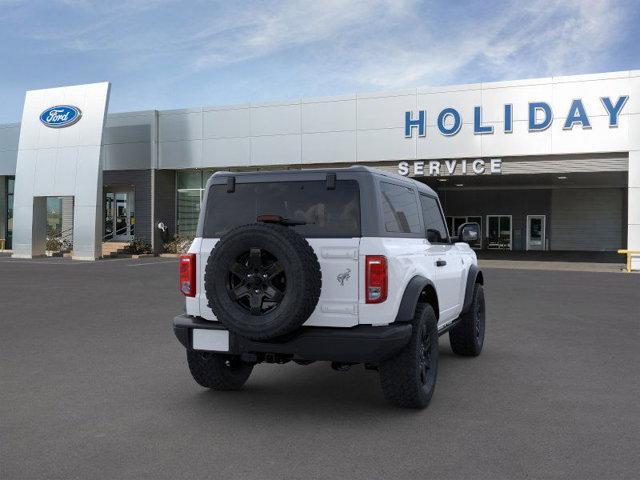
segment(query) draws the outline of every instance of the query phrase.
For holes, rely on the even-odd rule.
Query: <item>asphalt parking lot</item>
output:
[[[261,478],[409,479],[424,478],[513,479],[520,478],[639,478],[640,459],[640,274],[494,269],[485,270],[488,322],[485,350],[478,359],[455,358],[449,349],[447,336],[440,338],[441,360],[437,388],[430,408],[422,411],[404,411],[385,404],[376,374],[358,366],[345,373],[334,372],[324,362],[305,367],[294,365],[259,365],[242,392],[208,392],[192,382],[183,350],[173,336],[170,319],[184,307],[177,292],[177,263],[168,259],[118,260],[76,264],[61,259],[20,261],[0,257],[0,479],[29,478]]]

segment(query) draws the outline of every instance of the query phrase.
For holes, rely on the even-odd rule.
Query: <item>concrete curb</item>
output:
[[[513,260],[479,260],[479,267],[484,268],[517,269],[528,270],[565,271],[604,273],[626,273],[624,264],[608,263],[568,262],[525,261]]]

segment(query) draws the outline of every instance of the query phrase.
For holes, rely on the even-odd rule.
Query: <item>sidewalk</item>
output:
[[[480,268],[522,269],[537,270],[545,270],[568,271],[620,273],[626,273],[625,267],[625,263],[605,263],[583,262],[544,261],[526,260],[499,260],[479,259]]]
[[[567,271],[598,272],[607,272],[611,273],[624,272],[626,266],[624,257],[614,252],[512,252],[490,251],[477,252],[480,266],[486,268],[500,268]]]

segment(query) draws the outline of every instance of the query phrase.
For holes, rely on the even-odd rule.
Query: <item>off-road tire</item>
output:
[[[257,223],[236,227],[225,234],[215,246],[207,262],[204,279],[205,290],[209,306],[218,319],[231,331],[246,338],[254,340],[264,340],[276,338],[295,331],[309,318],[316,306],[321,292],[322,278],[320,267],[316,254],[305,239],[289,227],[273,224]],[[229,291],[227,275],[232,265],[245,250],[258,249],[275,257],[282,267],[286,280],[286,287],[277,306],[267,313],[256,315],[244,309],[232,297]]]
[[[206,388],[217,390],[238,390],[246,383],[253,369],[253,364],[242,362],[239,356],[218,354],[207,352],[198,351],[187,349],[187,358],[190,371],[195,381],[200,385]]]
[[[431,304],[418,304],[413,321],[413,331],[409,343],[395,356],[380,363],[379,368],[380,377],[383,394],[388,401],[400,407],[413,408],[425,408],[430,403],[435,387],[438,363],[438,343],[437,320]],[[428,349],[429,355],[426,373],[423,369],[421,361],[424,349]]]
[[[450,346],[453,352],[458,355],[465,356],[479,356],[483,347],[485,331],[485,303],[483,286],[477,282],[474,287],[472,302],[468,310],[462,316],[460,322],[449,331]]]

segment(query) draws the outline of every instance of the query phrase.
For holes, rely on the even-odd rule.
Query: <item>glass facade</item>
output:
[[[209,178],[214,172],[214,170],[185,170],[177,172],[177,234],[181,236],[194,236],[196,232],[199,214],[205,185]]]
[[[12,249],[13,216],[14,190],[15,181],[15,177],[6,177],[6,202],[7,214],[6,216],[7,220],[5,232],[0,232],[2,234],[4,234],[0,237],[5,239],[5,249]]]
[[[62,230],[62,197],[47,197],[47,237],[60,237]]]

